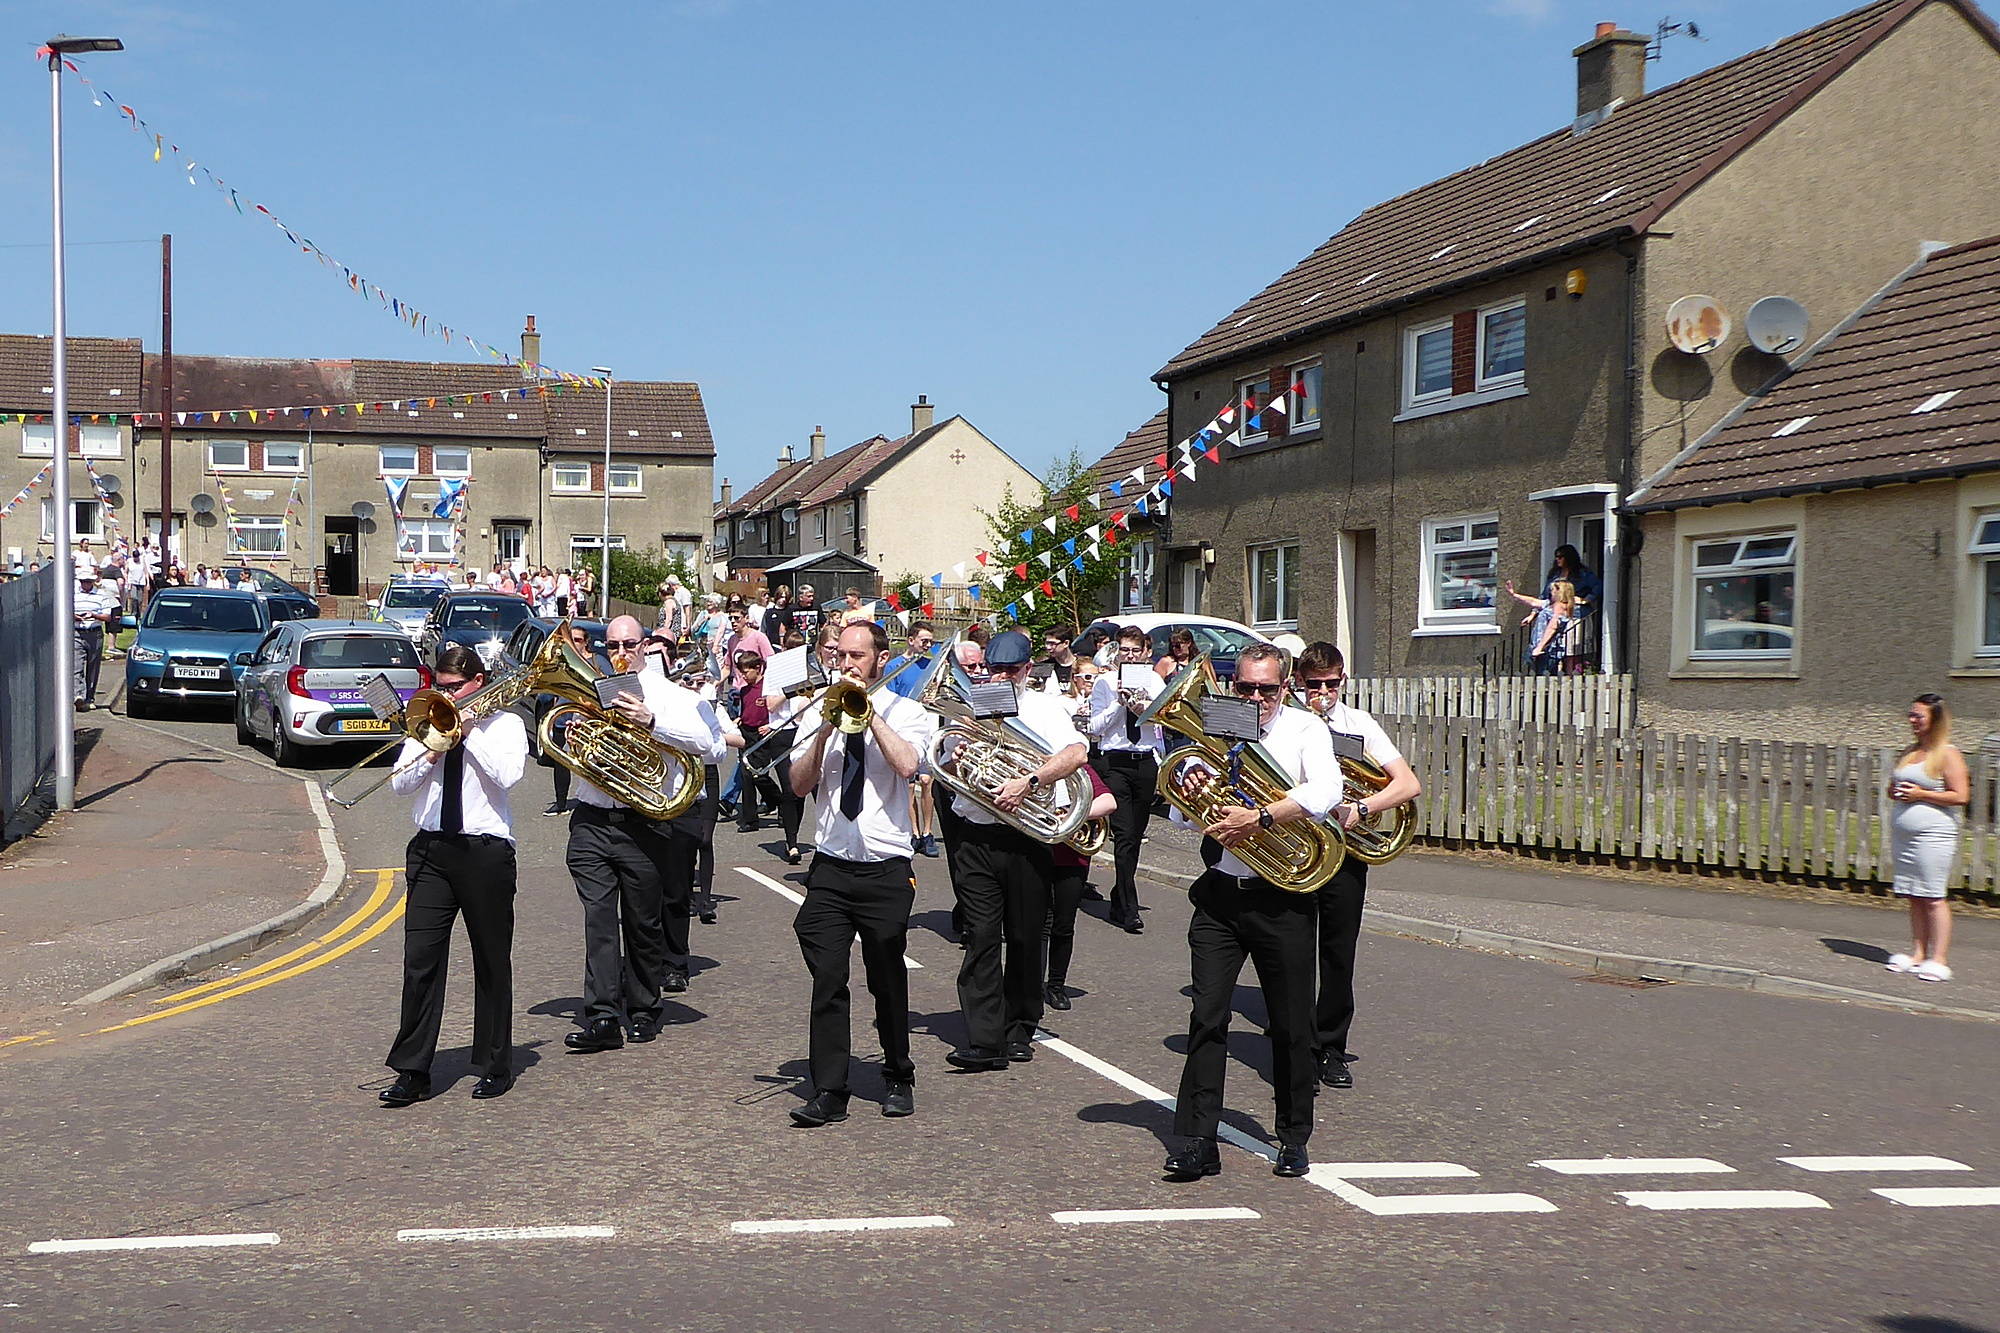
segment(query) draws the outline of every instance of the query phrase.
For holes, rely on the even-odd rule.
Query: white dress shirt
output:
[[[840,805],[846,761],[846,734],[833,727],[827,737],[818,776],[815,816],[815,847],[819,852],[848,861],[872,862],[911,857],[913,850],[912,814],[909,782],[893,768],[871,733],[864,733],[864,781],[860,814],[851,821],[841,814]],[[927,753],[939,719],[920,705],[884,689],[872,696],[878,714],[896,735],[915,749],[920,757]],[[808,737],[793,750],[794,762],[804,762],[817,738]]]
[[[476,722],[459,744],[464,753],[461,795],[461,823],[462,833],[491,835],[514,841],[508,792],[524,775],[528,754],[526,728],[518,713],[503,709]],[[439,831],[446,757],[432,763],[416,762],[425,751],[420,741],[408,739],[395,757],[398,771],[389,784],[398,795],[416,794],[412,816],[418,829]]]
[[[1132,716],[1119,697],[1120,681],[1115,670],[1102,673],[1093,684],[1089,729],[1101,752],[1163,753],[1164,745],[1160,726],[1151,723],[1140,726],[1138,741],[1128,739],[1126,719]],[[1148,703],[1157,698],[1167,684],[1150,666],[1142,667],[1146,679],[1132,688]]]
[[[1314,821],[1323,820],[1343,796],[1343,778],[1327,726],[1316,717],[1300,709],[1283,707],[1262,734],[1261,745],[1282,772],[1296,782],[1285,794],[1300,804]],[[1226,875],[1246,878],[1256,873],[1226,849],[1214,869]],[[1176,806],[1173,811],[1174,822],[1186,825],[1191,823]]]
[[[668,681],[662,673],[647,670],[638,674],[641,698],[654,715],[652,735],[658,742],[694,755],[705,764],[718,763],[728,750],[715,707],[690,689]],[[621,804],[592,783],[577,774],[571,798],[601,808],[616,808]]]
[[[1365,711],[1337,701],[1324,717],[1331,731],[1354,737],[1362,742],[1366,759],[1386,770],[1390,763],[1404,758],[1377,720]]]
[[[1018,722],[1032,732],[1045,744],[1047,752],[1051,755],[1072,745],[1087,745],[1085,738],[1076,728],[1069,701],[1024,685],[1017,687]],[[990,825],[1004,822],[982,807],[960,794],[953,801],[953,811],[971,822]]]

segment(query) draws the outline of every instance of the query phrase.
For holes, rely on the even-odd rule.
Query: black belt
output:
[[[1157,755],[1150,749],[1142,751],[1102,749],[1101,753],[1106,760],[1114,763],[1133,764],[1157,762]]]
[[[648,828],[660,828],[660,822],[636,810],[625,807],[600,807],[587,802],[577,801],[572,806],[573,818],[587,824],[596,823],[637,825]]]
[[[416,836],[420,839],[467,843],[486,841],[512,844],[512,839],[498,835],[463,833],[448,833],[440,830],[420,829]]]
[[[1210,877],[1227,882],[1240,891],[1259,886],[1269,887],[1275,889],[1280,888],[1264,877],[1255,875],[1244,876],[1232,875],[1210,866],[1204,873],[1204,878]]]

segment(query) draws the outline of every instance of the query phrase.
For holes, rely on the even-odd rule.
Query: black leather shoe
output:
[[[488,1075],[478,1080],[470,1094],[473,1099],[490,1099],[503,1096],[514,1086],[514,1077],[510,1074],[503,1075]]]
[[[787,864],[795,866],[801,864],[802,856],[801,850],[797,845],[787,847],[785,854]]]
[[[704,924],[716,924],[719,916],[718,906],[712,898],[704,903],[698,915],[700,921]]]
[[[1281,1146],[1272,1174],[1281,1177],[1293,1178],[1306,1176],[1309,1168],[1309,1160],[1306,1148],[1302,1145]]]
[[[1068,1011],[1072,1009],[1072,1003],[1065,986],[1053,982],[1045,986],[1045,1002],[1048,1008],[1059,1011]]]
[[[630,1042],[640,1044],[652,1042],[658,1037],[661,1025],[659,1019],[655,1017],[634,1021],[626,1031],[626,1039]]]
[[[390,1087],[379,1093],[379,1100],[383,1105],[393,1107],[404,1107],[426,1099],[431,1095],[430,1081],[427,1075],[404,1072],[399,1074]]]
[[[689,980],[686,972],[675,969],[667,971],[663,979],[661,988],[664,993],[681,993],[688,990]]]
[[[975,1048],[957,1048],[946,1055],[947,1062],[955,1067],[972,1072],[986,1072],[1004,1070],[1009,1066],[1008,1056]]]
[[[1319,1070],[1320,1082],[1326,1087],[1340,1089],[1352,1088],[1354,1084],[1352,1075],[1347,1062],[1333,1056],[1321,1056]]]
[[[1122,927],[1128,934],[1137,935],[1144,933],[1144,922],[1136,915],[1122,923]]]
[[[1007,1052],[1007,1060],[1012,1063],[1025,1063],[1031,1061],[1034,1057],[1034,1048],[1032,1042],[1015,1042],[1008,1045]]]
[[[593,1053],[621,1048],[624,1044],[624,1036],[616,1019],[605,1017],[592,1023],[583,1030],[566,1034],[564,1044],[569,1050],[579,1053]]]
[[[1182,1147],[1167,1157],[1162,1170],[1170,1180],[1189,1181],[1220,1174],[1221,1166],[1217,1141],[1212,1138],[1188,1138]]]
[[[829,1123],[843,1121],[848,1118],[848,1095],[827,1092],[818,1092],[802,1106],[792,1109],[789,1114],[794,1123],[802,1127],[819,1127]]]
[[[718,805],[718,820],[733,821],[737,818],[737,807],[734,802],[720,801]]]
[[[912,1115],[915,1111],[913,1085],[909,1082],[900,1082],[891,1080],[886,1082],[881,1109],[884,1117],[906,1117]]]

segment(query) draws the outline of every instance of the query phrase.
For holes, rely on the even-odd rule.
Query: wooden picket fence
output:
[[[1533,727],[1559,726],[1624,734],[1634,727],[1634,687],[1631,675],[1578,675],[1550,676],[1459,676],[1350,678],[1343,691],[1345,701],[1378,717],[1420,717],[1480,719]]]
[[[1893,880],[1888,834],[1892,804],[1886,795],[1898,750],[1890,748],[1577,728],[1557,723],[1530,725],[1463,716],[1385,714],[1377,715],[1424,784],[1417,835],[1429,840],[1554,850],[1744,872],[1881,885]],[[1996,838],[1995,813],[2000,797],[2000,766],[1987,754],[1968,752],[1972,798],[1952,888],[1984,896],[2000,892],[2000,838]]]

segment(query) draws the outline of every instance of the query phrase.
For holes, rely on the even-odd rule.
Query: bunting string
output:
[[[22,488],[4,506],[0,506],[0,519],[8,516],[33,493],[39,484],[47,479],[53,467],[53,460],[34,474]]]

